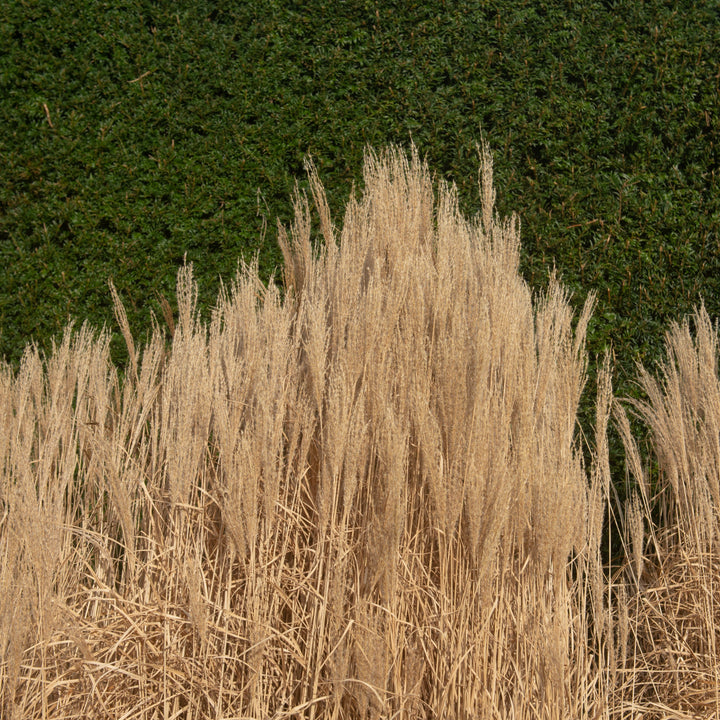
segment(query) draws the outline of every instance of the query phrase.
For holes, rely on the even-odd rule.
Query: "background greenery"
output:
[[[30,338],[46,349],[72,317],[115,327],[107,281],[111,276],[127,306],[131,325],[141,338],[150,326],[150,310],[160,317],[159,294],[173,300],[176,272],[184,257],[194,262],[204,311],[214,303],[221,278],[232,279],[239,258],[258,254],[264,279],[280,265],[274,222],[291,219],[291,193],[308,153],[314,155],[338,223],[353,182],[359,182],[364,147],[414,141],[438,176],[456,181],[466,213],[478,212],[476,145],[484,134],[494,151],[499,211],[517,211],[522,219],[523,273],[534,289],[543,288],[554,265],[579,307],[591,289],[600,298],[589,336],[593,359],[612,344],[617,357],[616,386],[620,393],[636,393],[631,383],[637,359],[650,364],[660,357],[668,321],[682,317],[702,297],[711,316],[720,314],[719,192],[720,8],[719,2],[507,0],[469,2],[337,0],[242,2],[114,0],[5,0],[0,13],[0,354],[16,367]],[[115,360],[124,360],[122,340],[113,340]],[[583,409],[587,421],[593,405],[592,391]]]

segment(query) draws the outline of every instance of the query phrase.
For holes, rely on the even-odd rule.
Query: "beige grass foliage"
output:
[[[322,242],[312,245],[310,199],[297,192],[293,225],[280,231],[286,292],[260,285],[256,266],[244,267],[230,288],[221,292],[209,325],[198,318],[191,265],[178,274],[178,317],[169,354],[159,327],[143,348],[136,346],[116,292],[116,310],[131,356],[122,382],[109,360],[108,333],[68,332],[46,362],[30,347],[17,374],[2,370],[0,384],[0,709],[6,718],[579,718],[608,716],[610,597],[603,580],[598,547],[609,478],[604,437],[611,391],[605,372],[598,407],[598,461],[586,477],[576,433],[576,416],[587,364],[584,343],[592,299],[574,321],[567,295],[555,281],[535,300],[519,273],[519,222],[495,214],[491,154],[481,149],[481,215],[471,221],[461,216],[454,187],[434,181],[417,153],[367,152],[362,197],[348,202],[342,229],[333,224],[318,175],[309,164],[310,193],[318,213]]]
[[[625,610],[627,631],[621,682],[616,685],[618,705],[646,718],[683,717],[720,717],[720,563],[718,559],[720,525],[720,381],[718,377],[718,333],[702,304],[689,319],[671,325],[666,337],[666,358],[656,377],[643,367],[639,367],[639,381],[646,398],[629,404],[650,430],[657,475],[652,486],[622,405],[615,409],[636,489],[626,511],[629,562],[623,583],[629,603]]]

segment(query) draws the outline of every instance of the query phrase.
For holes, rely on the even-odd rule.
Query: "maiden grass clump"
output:
[[[434,182],[419,154],[392,148],[365,156],[363,197],[349,200],[342,228],[334,225],[317,172],[307,167],[323,243],[312,247],[310,198],[296,193],[294,223],[280,232],[285,290],[260,284],[257,266],[244,266],[229,289],[221,291],[209,324],[198,317],[192,265],[178,272],[178,316],[169,348],[159,326],[143,347],[136,346],[119,297],[112,293],[130,359],[122,380],[109,358],[109,334],[70,329],[46,361],[28,347],[19,371],[0,373],[0,552],[0,706],[4,717],[251,718],[595,718],[680,708],[678,695],[652,693],[661,655],[652,645],[663,619],[641,615],[651,586],[638,582],[640,567],[651,553],[659,570],[683,543],[644,542],[651,506],[667,497],[648,489],[629,510],[636,552],[623,575],[610,579],[599,552],[610,484],[606,432],[613,402],[608,363],[600,374],[593,462],[586,468],[577,431],[577,413],[586,373],[585,335],[592,312],[592,298],[574,320],[567,294],[554,278],[543,296],[533,298],[519,271],[519,223],[496,216],[490,153],[481,149],[481,216],[463,218],[453,186]],[[709,518],[715,501],[712,488],[678,496],[667,524],[689,534],[683,520],[698,501]],[[706,668],[694,691],[707,708],[718,699]],[[713,526],[692,549],[698,562],[712,557]],[[705,599],[702,635],[717,627],[713,602]],[[702,464],[712,428],[690,446]],[[653,424],[662,394],[637,410]],[[679,686],[694,677],[685,664],[670,677]],[[697,581],[715,582],[712,564]],[[712,349],[700,353],[698,362],[715,361]],[[672,615],[669,635],[685,620]],[[628,456],[639,457],[628,432]]]

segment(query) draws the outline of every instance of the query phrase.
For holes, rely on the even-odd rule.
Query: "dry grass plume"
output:
[[[629,510],[636,552],[628,581],[606,581],[599,547],[610,484],[606,432],[613,403],[609,364],[599,375],[595,460],[585,468],[577,431],[577,409],[586,378],[585,335],[593,306],[592,297],[575,319],[566,293],[554,278],[544,294],[534,298],[519,273],[519,222],[495,214],[491,154],[482,147],[479,183],[483,212],[471,221],[461,215],[454,187],[434,181],[419,154],[392,148],[365,156],[363,197],[349,200],[341,229],[333,223],[317,171],[308,165],[311,198],[297,192],[293,225],[280,229],[285,291],[259,283],[257,266],[244,266],[206,323],[198,316],[192,265],[180,269],[170,353],[159,327],[144,348],[135,345],[119,295],[111,290],[130,359],[122,380],[109,358],[109,333],[69,329],[47,360],[29,346],[18,373],[0,371],[0,710],[4,718],[292,718],[593,718],[634,716],[634,707],[685,708],[673,689],[657,694],[655,680],[673,662],[670,684],[717,709],[717,677],[711,667],[717,625],[715,543],[717,528],[720,406],[713,335],[702,317],[695,351],[684,328],[674,330],[674,357],[662,386],[642,375],[651,400],[637,408],[654,429],[663,473],[662,501],[675,534],[645,536],[653,495],[646,488]],[[311,200],[318,213],[321,243],[311,239]]]

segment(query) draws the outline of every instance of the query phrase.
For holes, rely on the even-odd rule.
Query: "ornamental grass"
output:
[[[133,336],[119,295],[111,289],[130,360],[122,372],[110,362],[108,331],[69,327],[48,358],[28,346],[18,372],[0,371],[0,709],[3,718],[313,718],[339,720],[393,718],[528,718],[709,717],[718,712],[716,550],[720,433],[716,335],[705,315],[698,315],[698,341],[682,325],[669,336],[672,355],[660,385],[644,370],[640,377],[650,399],[631,408],[651,426],[662,480],[652,487],[629,429],[625,406],[613,399],[608,360],[598,376],[596,429],[587,466],[576,414],[586,378],[585,333],[592,314],[592,296],[575,317],[568,294],[554,277],[543,295],[534,297],[519,272],[520,222],[495,213],[491,155],[480,149],[480,214],[469,220],[460,213],[455,187],[435,180],[415,149],[366,152],[363,192],[349,199],[341,228],[333,222],[317,171],[308,163],[309,195],[296,191],[292,226],[278,229],[284,261],[282,285],[260,283],[257,264],[243,265],[206,322],[198,315],[192,265],[178,271],[176,314],[141,344]],[[603,565],[600,548],[611,495],[607,434],[613,406],[639,490],[625,509],[627,564],[616,572]]]

